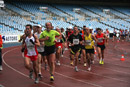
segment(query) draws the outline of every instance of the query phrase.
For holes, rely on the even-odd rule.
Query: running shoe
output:
[[[3,69],[1,64],[0,67],[0,71],[4,70]]]
[[[43,77],[41,74],[40,74],[38,74],[38,76],[40,79],[41,81]]]
[[[71,66],[75,65],[73,63],[73,60],[70,64]]]
[[[63,57],[63,55],[60,56]]]
[[[84,67],[88,66],[86,65],[88,64],[84,63]]]
[[[31,70],[29,76],[30,79],[33,79],[33,70]]]
[[[35,78],[35,82],[33,83],[38,84],[39,82],[39,78]]]
[[[101,63],[103,66],[104,62],[104,61],[102,61]]]
[[[79,71],[77,67],[75,67],[75,71],[78,72]]]
[[[91,71],[91,67],[87,67],[89,68],[86,70]]]
[[[60,66],[60,62],[59,60],[56,64],[59,66]]]
[[[94,60],[90,62],[92,63],[90,64],[94,64]]]
[[[81,58],[78,58],[79,62],[81,61]]]
[[[99,64],[103,63],[102,62],[102,60],[99,60]]]
[[[50,81],[54,81],[54,76],[52,74],[50,77]]]

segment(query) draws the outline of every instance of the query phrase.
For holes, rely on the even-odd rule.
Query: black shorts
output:
[[[45,53],[47,56],[56,52],[55,47],[55,45],[51,46],[47,46],[43,47],[45,48]]]
[[[112,35],[116,37],[116,34],[114,34]]]
[[[85,49],[85,46],[83,45],[81,45],[81,49]]]
[[[81,50],[80,46],[77,47],[71,46],[71,51],[70,51],[73,56],[74,54],[75,56],[76,52],[80,52]]]
[[[86,53],[87,55],[87,53],[91,53],[94,54],[94,49],[85,49]]]
[[[96,46],[101,48],[101,50],[103,50],[105,49],[105,45],[98,45]]]
[[[43,56],[46,56],[46,53],[44,52],[37,52]]]

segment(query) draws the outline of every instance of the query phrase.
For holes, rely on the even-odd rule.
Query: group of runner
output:
[[[43,32],[42,30],[42,26],[41,25],[37,25],[32,27],[30,24],[26,25],[25,33],[22,37],[21,35],[22,47],[22,49],[21,49],[24,59],[24,63],[25,67],[29,70],[29,76],[32,80],[33,76],[33,71],[35,74],[35,83],[39,83],[39,79],[42,79],[42,71],[41,66],[44,61],[45,67],[46,70],[47,68],[47,64],[49,67],[50,77],[50,81],[54,81],[55,65],[55,64],[59,66],[61,65],[60,58],[64,56],[63,55],[65,48],[68,48],[68,50],[70,53],[70,64],[75,66],[75,71],[78,72],[78,60],[79,62],[81,57],[83,58],[84,66],[84,67],[88,66],[87,70],[90,71],[91,71],[91,64],[94,64],[94,56],[95,50],[97,50],[99,59],[99,64],[104,64],[104,51],[105,47],[108,43],[108,36],[102,32],[102,29],[98,28],[94,32],[93,34],[92,29],[90,29],[85,26],[83,27],[82,31],[79,30],[77,26],[71,27],[68,28],[66,32],[65,32],[63,28],[58,28],[58,27],[54,30],[51,22],[48,22],[45,24],[46,28]],[[32,32],[33,29],[33,34]]]

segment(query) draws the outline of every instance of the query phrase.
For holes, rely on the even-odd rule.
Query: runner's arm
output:
[[[108,43],[108,39],[107,35],[104,34],[104,36],[106,43]]]
[[[40,46],[40,43],[38,37],[35,35],[34,34],[35,40],[35,44],[36,46]]]
[[[92,34],[93,41],[94,39],[97,44],[97,40],[95,36],[93,35]]]
[[[44,34],[43,32],[40,36],[39,41],[42,42],[50,39],[49,38],[49,37],[44,35]]]

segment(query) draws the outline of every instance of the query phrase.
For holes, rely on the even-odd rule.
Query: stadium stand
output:
[[[43,30],[46,22],[48,22],[48,21],[53,23],[54,28],[58,27],[57,26],[61,28],[62,26],[65,30],[68,26],[73,26],[75,25],[79,27],[80,28],[84,26],[82,25],[85,25],[94,29],[94,30],[99,27],[100,28],[105,29],[103,30],[108,29],[112,32],[114,28],[117,29],[129,29],[130,27],[130,18],[129,20],[130,14],[129,7],[116,7],[98,6],[72,5],[64,5],[54,4],[32,3],[25,3],[19,2],[21,3],[15,2],[10,2],[12,3],[7,2],[5,3],[5,7],[4,9],[0,9],[0,33],[3,34],[15,34],[17,33],[21,35],[22,33],[23,35],[25,25],[28,24],[32,24],[32,25],[36,24],[40,24],[43,26]],[[47,12],[41,11],[39,8],[42,7],[48,7]],[[108,9],[111,11],[108,13],[103,12],[103,9]],[[78,12],[74,11],[75,8],[79,8],[81,10]],[[9,10],[13,11],[10,14]]]

